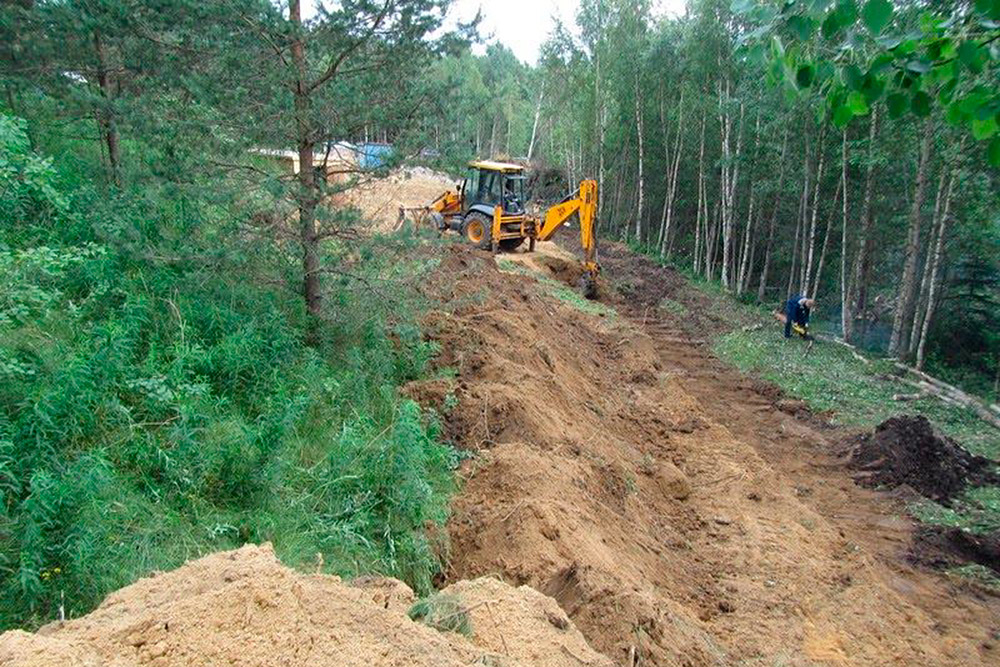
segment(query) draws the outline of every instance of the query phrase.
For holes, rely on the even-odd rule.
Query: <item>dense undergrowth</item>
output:
[[[436,350],[423,340],[413,318],[418,306],[401,285],[428,268],[428,263],[395,261],[388,250],[356,252],[350,278],[331,285],[318,342],[306,343],[309,323],[299,297],[280,282],[281,260],[256,240],[241,239],[232,220],[241,214],[216,198],[140,185],[123,190],[100,189],[67,156],[56,166],[30,149],[23,122],[0,115],[0,403],[0,629],[28,626],[89,611],[109,592],[155,570],[170,568],[206,552],[270,540],[285,563],[347,574],[376,572],[399,576],[424,593],[438,567],[437,548],[425,528],[445,519],[455,453],[441,442],[435,418],[399,395],[398,386],[420,375]],[[392,300],[363,285],[375,282],[394,290]]]

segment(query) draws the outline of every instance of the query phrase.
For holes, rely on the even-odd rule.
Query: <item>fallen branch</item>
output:
[[[905,402],[911,401],[920,400],[927,397],[929,395],[925,392],[919,392],[912,394],[894,394],[891,400]]]
[[[902,382],[916,386],[945,402],[954,405],[964,407],[973,411],[984,421],[1000,430],[1000,416],[986,404],[977,398],[951,385],[907,365],[898,362],[894,365],[908,375],[918,379],[914,380],[904,377],[898,378]]]

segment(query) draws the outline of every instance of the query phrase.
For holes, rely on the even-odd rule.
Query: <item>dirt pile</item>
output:
[[[906,484],[924,497],[947,504],[968,486],[1000,483],[1000,477],[992,470],[995,464],[988,459],[970,454],[953,440],[935,432],[929,420],[922,416],[902,416],[889,419],[878,426],[873,433],[860,436],[853,444],[850,454],[850,466],[859,472],[855,480],[869,487],[895,488]]]
[[[392,665],[437,666],[478,664],[510,667],[543,664],[553,667],[610,666],[607,660],[594,652],[554,602],[534,591],[513,588],[494,580],[464,582],[444,592],[455,596],[472,617],[470,637],[439,631],[410,620],[405,614],[413,595],[404,584],[391,580],[363,579],[356,588],[328,575],[301,575],[281,565],[268,545],[212,555],[171,572],[144,579],[109,596],[99,608],[83,618],[45,627],[35,634],[16,631],[0,635],[0,665],[7,667],[236,665],[241,666],[308,665],[369,666]]]
[[[912,570],[898,557],[910,525],[885,524],[884,496],[856,487],[833,457],[839,436],[807,416],[779,409],[780,394],[726,367],[692,339],[713,323],[713,305],[689,291],[677,275],[612,244],[604,244],[601,257],[609,283],[624,275],[631,297],[606,301],[619,309],[619,316],[586,315],[572,300],[522,272],[501,272],[489,256],[458,245],[444,250],[437,278],[425,286],[444,306],[429,321],[447,378],[412,386],[411,395],[444,411],[448,433],[459,446],[477,453],[462,466],[463,489],[453,504],[449,580],[495,575],[514,585],[526,584],[554,598],[594,647],[619,664],[676,665],[786,664],[943,665],[995,664],[989,637],[997,625],[995,612],[958,602],[931,575]],[[521,264],[557,281],[570,275],[561,256],[548,261],[542,252]],[[683,307],[658,307],[665,297]]]
[[[373,178],[364,180],[350,190],[334,197],[334,203],[343,206],[352,206],[360,211],[364,219],[372,224],[372,230],[379,232],[387,232],[398,228],[400,207],[406,208],[426,206],[447,190],[455,190],[455,180],[445,174],[421,167],[396,170],[385,178]]]

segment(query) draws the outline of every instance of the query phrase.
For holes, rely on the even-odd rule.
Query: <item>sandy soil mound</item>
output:
[[[609,666],[608,662],[593,651],[554,601],[528,589],[516,589],[494,580],[464,582],[451,590],[473,619],[470,638],[413,622],[405,615],[413,595],[404,584],[392,580],[366,579],[353,587],[332,576],[299,574],[281,565],[268,545],[212,555],[171,572],[144,579],[109,596],[99,608],[83,618],[48,626],[34,634],[17,631],[0,635],[0,665],[15,667],[102,667],[226,665],[272,667],[276,665],[435,666],[480,664],[508,667],[542,664],[554,667]]]
[[[455,190],[455,180],[445,174],[422,167],[416,167],[396,170],[386,178],[366,180],[350,190],[334,198],[335,203],[342,206],[351,206],[359,209],[364,219],[371,222],[374,230],[380,232],[392,231],[398,227],[399,213],[400,207],[408,208],[426,206],[447,190]]]
[[[855,478],[859,483],[872,487],[895,488],[906,484],[924,497],[946,504],[969,485],[1000,484],[1000,477],[992,471],[993,463],[988,459],[970,454],[953,440],[935,432],[930,422],[924,416],[901,416],[891,418],[878,426],[873,433],[860,436],[852,446],[850,465],[861,473]]]
[[[909,538],[909,525],[887,522],[883,496],[855,486],[833,457],[839,437],[806,416],[779,409],[780,394],[731,370],[694,341],[714,310],[683,288],[683,280],[653,263],[632,259],[614,243],[601,248],[606,279],[626,276],[633,296],[616,303],[620,317],[590,316],[553,296],[551,288],[529,276],[500,271],[488,255],[457,245],[444,249],[439,277],[425,287],[447,305],[428,322],[442,347],[441,365],[458,372],[453,379],[417,384],[410,393],[445,412],[448,432],[458,445],[478,453],[462,467],[463,489],[452,506],[450,580],[494,575],[514,585],[526,584],[554,598],[594,647],[621,665],[732,665],[736,664],[995,665],[991,635],[998,627],[996,609],[956,600],[932,575],[909,569],[898,553]],[[555,279],[568,273],[561,255],[549,261],[542,252],[524,263]],[[657,307],[664,297],[685,305],[688,315]]]

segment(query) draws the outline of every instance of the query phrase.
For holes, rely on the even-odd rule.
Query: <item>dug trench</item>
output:
[[[963,588],[906,560],[912,529],[896,497],[857,486],[841,455],[844,434],[768,385],[741,374],[715,358],[706,342],[712,327],[721,326],[704,295],[689,287],[681,276],[613,244],[602,245],[604,276],[600,304],[582,305],[529,274],[537,272],[570,285],[575,280],[573,255],[546,243],[535,253],[509,256],[516,270],[501,271],[490,255],[460,246],[447,247],[430,293],[443,305],[428,318],[429,331],[442,347],[440,379],[411,385],[410,394],[444,413],[447,436],[471,455],[461,469],[462,487],[453,504],[446,575],[448,581],[488,576],[531,586],[555,598],[595,649],[623,665],[845,664],[868,665],[991,665],[1000,662],[1000,605],[995,597]],[[659,307],[665,297],[685,306],[675,310]]]

